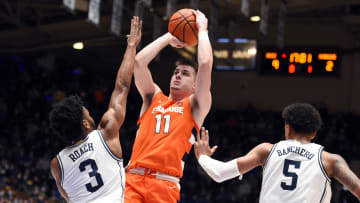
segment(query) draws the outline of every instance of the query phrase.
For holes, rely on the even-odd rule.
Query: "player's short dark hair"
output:
[[[178,59],[175,64],[176,66],[183,65],[191,66],[194,70],[195,72],[195,76],[197,73],[198,69],[198,65],[195,61],[191,61],[186,59]]]
[[[282,112],[282,116],[285,121],[285,123],[290,125],[290,126],[295,132],[300,133],[306,133],[304,134],[312,133],[320,129],[322,125],[322,120],[319,112],[316,108],[309,104],[303,103],[297,103],[286,106]]]
[[[74,141],[79,140],[83,135],[82,121],[83,119],[83,102],[79,96],[71,96],[66,98],[59,102],[54,105],[49,115],[50,131],[63,141],[66,146],[72,145]]]

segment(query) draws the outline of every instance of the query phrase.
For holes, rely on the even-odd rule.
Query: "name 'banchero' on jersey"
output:
[[[323,148],[322,146],[314,143],[301,143],[294,140],[285,140],[279,142],[273,146],[265,164],[264,163],[262,185],[259,203],[330,203],[331,193],[330,180],[325,171],[322,162],[321,156]]]

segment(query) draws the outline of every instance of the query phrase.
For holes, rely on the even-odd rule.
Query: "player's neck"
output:
[[[302,134],[294,134],[291,139],[293,139],[301,143],[310,143],[312,139],[311,140],[311,136]]]
[[[189,95],[188,94],[175,91],[171,91],[169,97],[169,99],[176,101],[180,101],[187,97],[187,96],[191,96]]]

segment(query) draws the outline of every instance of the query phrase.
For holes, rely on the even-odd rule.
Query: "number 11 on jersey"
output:
[[[165,134],[169,133],[170,123],[171,117],[168,113],[168,115],[157,114],[156,116],[155,114],[156,124],[155,133],[158,134],[160,133],[162,120],[163,120],[162,117],[163,117],[165,121],[164,132]]]

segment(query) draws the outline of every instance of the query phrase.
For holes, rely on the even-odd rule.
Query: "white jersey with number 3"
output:
[[[330,203],[331,195],[330,180],[325,171],[321,160],[322,146],[314,143],[301,143],[294,140],[284,140],[286,141],[281,141],[273,146],[271,151],[265,164],[264,164],[262,185],[259,203]]]
[[[69,198],[70,202],[105,202],[109,203],[113,202],[122,203],[124,198],[125,172],[123,166],[123,160],[117,157],[111,152],[104,139],[100,131],[94,130],[84,139],[81,144],[75,145],[64,149],[56,156],[61,170],[61,184]]]

